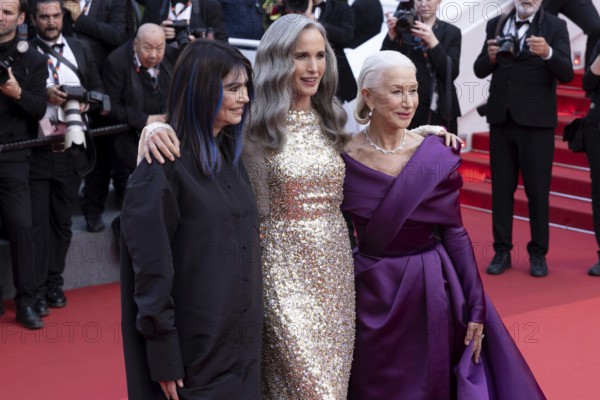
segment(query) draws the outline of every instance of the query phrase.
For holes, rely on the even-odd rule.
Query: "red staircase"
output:
[[[552,174],[550,201],[550,220],[551,224],[571,229],[577,229],[593,232],[593,226],[591,206],[591,188],[588,163],[584,153],[574,153],[569,150],[566,143],[562,141],[562,131],[565,125],[575,118],[586,115],[590,102],[581,90],[583,71],[576,71],[574,80],[567,85],[562,85],[557,89],[558,103],[558,125],[556,129],[555,150]],[[472,134],[472,151],[462,154],[463,162],[460,170],[464,180],[464,186],[461,192],[461,204],[485,210],[491,210],[491,175],[489,165],[489,132]],[[521,179],[515,197],[514,216],[528,218],[528,204]]]

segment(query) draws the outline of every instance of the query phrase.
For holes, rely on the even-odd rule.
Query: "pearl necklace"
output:
[[[403,136],[401,144],[397,147],[391,150],[388,150],[381,147],[374,143],[369,136],[368,133],[369,126],[367,126],[364,131],[365,136],[369,144],[373,147],[378,151],[384,154],[384,155],[396,153],[398,151],[402,150],[405,144],[406,134],[406,129],[404,129]]]

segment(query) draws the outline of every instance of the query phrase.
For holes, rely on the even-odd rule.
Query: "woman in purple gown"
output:
[[[355,114],[357,122],[370,125],[352,139],[343,158],[346,165],[343,210],[352,215],[359,244],[354,254],[357,316],[355,352],[350,385],[351,398],[363,400],[426,400],[458,399],[531,400],[546,398],[496,311],[484,293],[470,240],[461,219],[458,193],[463,181],[457,171],[460,161],[459,151],[446,148],[440,138],[433,136],[424,137],[407,129],[418,104],[416,69],[410,60],[398,52],[386,51],[377,53],[366,59],[359,77],[359,92]]]

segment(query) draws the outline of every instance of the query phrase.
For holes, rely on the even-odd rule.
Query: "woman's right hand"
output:
[[[179,400],[179,398],[177,392],[176,387],[183,387],[183,380],[181,379],[176,380],[178,381],[163,381],[159,382],[161,388],[166,397],[167,400]]]
[[[163,164],[165,161],[163,156],[174,162],[175,156],[180,157],[180,143],[174,130],[167,124],[161,124],[157,127],[151,124],[145,127],[141,133],[138,148],[137,164],[139,164],[144,157],[148,163],[152,163],[151,153],[156,158],[159,163]]]

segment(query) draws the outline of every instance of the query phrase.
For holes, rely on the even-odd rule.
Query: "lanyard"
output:
[[[88,15],[88,10],[90,5],[92,1],[93,0],[86,0],[84,5],[82,9],[82,14],[84,15]]]
[[[57,59],[57,62],[55,67],[50,56],[51,55],[47,53],[48,61],[48,65],[50,69],[51,73],[53,79],[55,84],[58,85],[60,84],[59,80],[59,76],[58,74],[61,63],[61,59]],[[58,52],[62,57],[63,52],[63,48],[62,49],[62,46]]]
[[[178,20],[180,15],[184,12],[192,5],[191,1],[188,1],[185,6],[186,7],[182,7],[179,12],[176,12],[176,5],[180,3],[179,2],[172,4],[171,8],[172,14],[176,17],[173,19]]]

